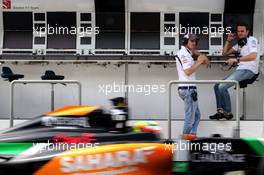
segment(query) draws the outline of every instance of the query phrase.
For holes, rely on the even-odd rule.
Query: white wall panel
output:
[[[94,11],[94,0],[55,0],[57,1],[51,0],[12,0],[12,9],[10,10],[21,11],[67,11],[85,11],[90,12]]]
[[[25,75],[24,79],[31,80],[35,79],[40,80],[40,76],[44,74],[45,70],[54,70],[56,74],[63,75],[65,76],[65,80],[77,80],[81,82],[83,87],[82,94],[82,99],[83,105],[94,105],[103,106],[107,108],[111,105],[108,99],[118,96],[124,96],[123,93],[110,93],[106,96],[104,92],[99,92],[99,85],[108,84],[112,84],[113,81],[120,84],[124,81],[124,66],[118,67],[111,65],[106,68],[101,66],[87,65],[59,65],[55,64],[45,65],[22,65],[2,65],[5,66],[10,66],[14,73],[20,73]],[[50,85],[17,85],[15,88],[15,117],[31,117],[45,113],[50,111]],[[61,85],[55,85],[55,107],[61,107],[67,105],[76,105],[78,101],[77,89],[76,86],[70,85],[65,86]],[[10,91],[10,83],[1,79],[0,82],[0,98],[2,99],[0,102],[0,117],[9,117],[10,109],[9,105]]]
[[[134,12],[162,12],[169,11],[173,12],[173,11],[177,12],[182,11],[193,12],[197,12],[201,11],[206,12],[218,12],[222,13],[224,10],[224,0],[199,0],[199,4],[197,0],[128,0],[129,6],[128,4],[129,11]]]
[[[118,67],[110,64],[106,68],[101,66],[91,64],[83,65],[71,65],[73,64],[63,65],[52,64],[46,65],[7,65],[5,64],[1,66],[10,66],[15,73],[20,73],[25,74],[25,79],[40,79],[40,76],[48,69],[54,70],[58,74],[65,75],[66,79],[71,80],[79,80],[83,85],[83,91],[82,96],[84,105],[99,105],[109,108],[110,104],[107,99],[118,96],[124,96],[123,92],[118,93],[114,92],[107,95],[103,92],[99,92],[99,85],[113,85],[114,82],[121,85],[125,82],[124,77],[124,66]],[[42,114],[50,110],[50,89],[49,85],[18,85],[16,88],[15,112],[16,116],[23,117],[28,117]],[[167,93],[153,93],[149,95],[142,93],[131,92],[129,95],[129,104],[132,118],[147,118],[154,119],[167,117]],[[169,67],[164,69],[163,65],[152,65],[150,69],[144,64],[129,65],[128,78],[129,85],[166,85],[170,80],[177,79],[177,75],[175,67]],[[259,81],[247,88],[247,119],[263,119],[263,76]],[[207,86],[203,85],[199,87],[199,103],[203,119],[208,119],[208,115],[215,113],[215,98],[212,86]],[[76,87],[72,85],[64,86],[57,84],[55,94],[56,99],[55,106],[60,107],[66,105],[73,105],[77,104],[78,99]],[[0,118],[9,117],[9,82],[0,79]],[[211,79],[221,79],[229,73],[221,70],[219,65],[214,65],[209,69],[203,68],[197,72],[197,78],[206,80]],[[173,118],[180,119],[184,118],[183,104],[182,100],[178,97],[176,86],[173,91],[173,99],[172,108]],[[235,107],[235,92],[232,87],[230,90],[232,101],[232,106]],[[240,103],[242,107],[242,99]]]

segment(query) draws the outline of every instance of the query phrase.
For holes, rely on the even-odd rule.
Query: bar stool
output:
[[[256,74],[250,79],[247,79],[239,82],[240,88],[244,89],[243,90],[243,104],[242,113],[241,120],[245,120],[246,118],[246,89],[249,84],[253,84],[257,79],[259,75],[259,74],[260,73]]]
[[[60,75],[56,75],[54,71],[50,70],[48,70],[44,72],[46,73],[40,77],[42,78],[40,79],[45,80],[63,80],[64,78],[64,76]]]
[[[45,80],[63,80],[64,78],[64,76],[60,75],[56,75],[54,71],[50,70],[48,70],[44,72],[46,73],[40,77],[42,78],[40,79]],[[54,85],[57,83],[51,83],[51,109],[54,110]]]
[[[4,78],[5,81],[13,82],[12,81],[24,78],[24,75],[20,74],[14,74],[12,70],[10,69],[12,68],[6,67],[2,67],[2,72],[1,77]]]

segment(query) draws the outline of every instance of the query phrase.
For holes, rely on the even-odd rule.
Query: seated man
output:
[[[260,57],[259,54],[259,48],[257,39],[249,35],[249,26],[245,23],[238,23],[236,28],[237,32],[229,34],[226,42],[223,49],[223,55],[229,55],[235,53],[239,53],[241,57],[237,58],[231,58],[226,61],[227,65],[232,65],[238,63],[237,69],[231,75],[227,76],[224,80],[235,80],[240,82],[244,80],[253,78],[254,75],[258,73]],[[228,90],[228,89],[234,85],[229,83],[223,83],[219,84],[215,84],[214,89],[216,98],[217,108],[217,113],[209,118],[212,119],[220,119],[225,118],[229,120],[233,118],[231,106],[230,96]],[[231,48],[230,43],[238,36],[238,43]]]

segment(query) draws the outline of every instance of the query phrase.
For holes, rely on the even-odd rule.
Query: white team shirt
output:
[[[245,56],[250,54],[251,53],[256,52],[257,54],[257,58],[255,60],[249,61],[240,61],[240,64],[239,62],[237,70],[242,69],[244,69],[251,70],[253,73],[258,74],[259,70],[260,55],[259,54],[259,45],[257,39],[251,36],[247,38],[247,44],[241,48],[241,47],[237,44],[232,47],[235,51],[240,53],[241,56]]]
[[[178,58],[176,57],[175,56],[177,68],[179,80],[182,81],[189,81],[196,80],[196,77],[195,72],[189,76],[186,75],[184,71],[185,70],[192,67],[193,64],[195,63],[190,50],[187,48],[183,46],[181,46],[181,48],[177,53]],[[179,87],[184,86],[197,86],[194,84],[179,84]]]

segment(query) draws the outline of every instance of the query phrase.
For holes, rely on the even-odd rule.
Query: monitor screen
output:
[[[125,47],[125,13],[120,12],[120,13],[113,12],[107,13],[103,12],[99,12],[97,13],[96,14],[96,27],[99,27],[99,34],[96,35],[96,49],[124,49]]]
[[[76,30],[74,32],[74,28],[76,29],[76,13],[74,12],[48,12],[47,15],[47,24],[48,24],[47,28],[48,32],[47,39],[47,48],[50,49],[75,49],[76,47]]]
[[[184,13],[180,13],[179,16],[180,27],[182,27],[181,33],[179,38],[181,44],[184,34],[182,34],[185,30],[187,34],[188,33],[194,33],[198,36],[199,40],[198,48],[196,49],[203,50],[209,50],[209,30],[210,32],[209,25],[209,13],[191,12],[192,13],[186,12],[182,12]],[[206,27],[208,30],[208,32],[205,31]]]
[[[3,18],[4,34],[3,47],[7,49],[32,49],[33,35],[33,25],[32,12],[3,12]]]
[[[131,32],[130,45],[130,49],[142,49],[159,50],[160,48],[160,13],[148,13],[135,12],[131,13],[131,27],[130,25]]]

